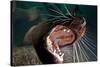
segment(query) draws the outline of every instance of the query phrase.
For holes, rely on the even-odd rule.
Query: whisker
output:
[[[66,9],[68,14],[72,17],[73,17],[69,10],[68,9],[64,3],[65,10]]]
[[[88,38],[96,40],[96,36],[95,35],[87,34],[86,33],[85,37],[89,37]]]
[[[76,45],[74,45],[75,49],[76,56],[77,60],[77,62],[80,62],[77,49]]]
[[[80,47],[80,45],[77,41],[77,45],[79,49],[80,57],[81,61],[83,61],[82,50]]]
[[[59,16],[48,14],[39,14],[42,15],[54,17],[59,17],[57,18],[62,17],[64,16]]]
[[[60,20],[64,21],[67,20],[65,21],[70,21],[70,19],[63,19],[59,17],[54,17],[56,18],[48,19],[50,21],[51,20],[52,21],[60,19]]]
[[[73,60],[74,63],[76,59],[74,58],[76,57],[75,54],[75,46],[74,45],[75,45],[77,44],[73,44]]]
[[[83,44],[85,47],[86,48],[95,56],[93,57],[97,57],[94,53],[83,41],[84,40],[80,40]]]
[[[61,13],[64,15],[63,13],[56,5],[52,4],[51,5]]]
[[[84,56],[86,60],[87,61],[88,61],[88,57],[89,58],[85,50],[82,45],[82,42],[79,41],[80,44],[79,45],[82,51],[82,53]]]
[[[93,44],[95,44],[93,40],[92,42],[92,39],[88,38],[89,37],[84,36],[83,39],[94,47],[95,47],[97,46]]]
[[[70,22],[66,20],[62,22],[64,23],[63,24],[67,23],[65,22]]]
[[[91,34],[88,36],[94,36],[95,34],[91,32],[90,33],[87,29],[86,34]]]
[[[63,22],[63,24],[70,21],[69,19],[65,19],[59,18],[59,19],[55,17],[56,18],[49,19],[47,20],[53,22],[57,22],[59,20],[61,22]]]
[[[97,36],[91,32],[89,32],[87,31],[85,36],[91,39],[95,39],[95,41]]]
[[[93,49],[97,49],[89,43],[87,42],[88,41],[83,38],[82,40],[90,47]]]
[[[59,14],[66,18],[69,18],[67,17],[63,14],[55,10],[51,9],[50,10]]]

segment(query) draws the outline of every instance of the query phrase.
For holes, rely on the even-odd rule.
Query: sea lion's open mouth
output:
[[[56,42],[59,46],[63,46],[67,44],[71,44],[75,39],[75,35],[73,31],[71,29],[67,28],[66,27],[61,25],[57,25],[57,26],[53,28],[50,34],[50,38],[56,45]]]
[[[63,57],[64,53],[62,51],[61,53],[60,46],[64,46],[64,45],[72,43],[75,39],[75,35],[71,29],[64,27],[66,26],[60,25],[58,25],[56,26],[52,29],[50,33],[47,37],[46,41],[47,45],[47,49],[53,56],[54,54],[55,62],[59,63],[63,63]]]
[[[47,48],[48,50],[51,54],[54,55],[55,58],[56,58],[56,62],[61,63],[63,62],[63,55],[65,54],[61,52],[60,47],[66,46],[65,45],[68,45],[71,44],[76,41],[76,40],[81,37],[75,34],[74,34],[79,32],[80,35],[82,35],[82,33],[84,33],[85,30],[82,30],[81,31],[78,28],[80,28],[80,26],[77,27],[77,26],[74,26],[73,28],[72,26],[68,27],[62,25],[58,25],[53,28],[52,29],[47,37],[46,41],[47,41]],[[82,28],[82,29],[85,29],[85,28]],[[71,29],[70,27],[72,27]],[[76,38],[76,36],[78,37]],[[77,30],[75,31],[75,30]],[[81,25],[81,24],[80,25]],[[74,28],[74,29],[73,29]],[[73,30],[72,29],[73,29]]]

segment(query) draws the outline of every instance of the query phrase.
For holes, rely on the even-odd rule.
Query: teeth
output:
[[[56,50],[54,50],[54,53],[56,53]]]
[[[57,53],[60,55],[63,53],[59,52]]]
[[[61,56],[63,59],[64,54],[65,53],[63,53],[59,50],[55,50],[54,48],[54,50],[49,48],[48,50],[52,53],[54,53],[55,55],[58,54],[60,58]],[[56,53],[57,54],[55,54],[55,53]]]
[[[64,53],[61,53],[58,55],[63,57],[64,55]]]
[[[62,53],[60,53],[59,56],[62,56]]]
[[[64,55],[63,54],[59,49],[56,53],[60,56]]]

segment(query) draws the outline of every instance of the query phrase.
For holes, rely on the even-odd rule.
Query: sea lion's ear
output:
[[[38,41],[38,39],[42,36],[46,34],[44,33],[47,33],[50,29],[51,23],[46,22],[42,22],[37,25],[32,26],[28,31],[28,33],[27,31],[24,37],[23,44],[28,44],[26,45],[32,44],[32,39],[36,41]]]
[[[84,17],[82,18],[83,20],[83,22],[81,26],[84,27],[86,26],[86,21]]]
[[[81,26],[81,27],[80,31],[79,31],[82,37],[83,37],[86,31],[86,21],[84,17],[82,18],[83,20]]]

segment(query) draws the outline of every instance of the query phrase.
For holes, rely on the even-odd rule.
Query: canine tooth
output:
[[[61,57],[65,56],[64,55],[64,53],[62,53]]]

